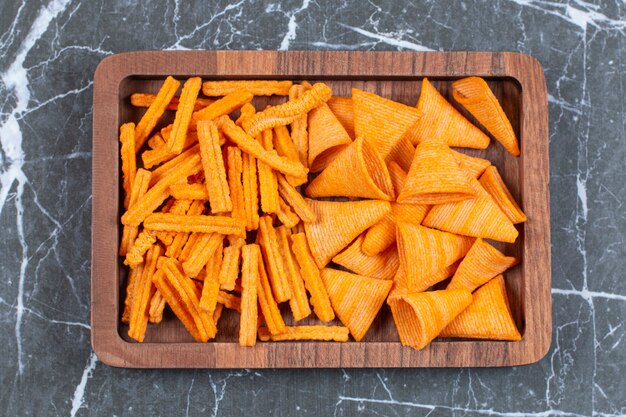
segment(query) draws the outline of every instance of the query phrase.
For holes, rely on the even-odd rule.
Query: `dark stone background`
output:
[[[0,415],[292,415],[325,415],[536,416],[619,415],[626,414],[626,351],[624,347],[626,307],[626,215],[626,145],[624,108],[626,3],[618,0],[554,2],[541,0],[426,2],[299,1],[277,2],[208,2],[32,0],[21,2],[0,1],[0,248]],[[100,363],[92,353],[89,338],[92,76],[98,61],[112,53],[145,49],[246,49],[471,50],[518,51],[536,56],[544,66],[549,92],[554,330],[551,350],[540,363],[530,366],[500,369],[295,370],[231,371],[193,370],[116,370]]]

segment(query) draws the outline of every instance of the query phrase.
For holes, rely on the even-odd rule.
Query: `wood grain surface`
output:
[[[91,335],[93,349],[104,363],[120,367],[156,368],[387,367],[475,367],[520,365],[536,362],[547,353],[551,340],[550,246],[547,93],[542,67],[533,57],[512,53],[453,53],[298,51],[289,52],[227,51],[185,51],[181,52],[134,52],[110,56],[100,63],[94,77]],[[150,325],[144,343],[135,343],[126,336],[127,327],[120,324],[126,272],[117,253],[120,236],[121,194],[118,131],[120,123],[138,120],[145,110],[130,106],[129,97],[132,92],[155,92],[166,75],[182,78],[197,75],[207,79],[281,79],[323,81],[332,86],[334,95],[349,95],[353,86],[413,106],[417,103],[422,78],[426,76],[469,120],[476,121],[451,99],[450,85],[455,79],[471,75],[484,77],[500,101],[520,140],[521,158],[512,157],[495,140],[486,151],[460,150],[466,153],[487,158],[497,167],[507,185],[528,216],[528,222],[517,226],[521,234],[514,245],[496,244],[499,249],[522,260],[521,264],[505,273],[512,312],[524,339],[519,342],[438,339],[421,351],[401,346],[389,309],[385,306],[361,343],[298,342],[260,343],[251,348],[238,346],[238,314],[226,310],[220,321],[217,340],[203,344],[195,342],[170,312],[158,326]]]

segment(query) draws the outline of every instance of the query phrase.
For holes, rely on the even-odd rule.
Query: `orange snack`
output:
[[[176,214],[183,214],[187,212],[192,204],[192,200],[179,200],[169,199],[167,203],[172,203],[170,207],[166,209],[167,205],[160,211],[164,213],[168,212]],[[157,238],[168,248],[172,244],[174,239],[177,234],[172,232],[157,232]]]
[[[278,126],[274,128],[274,133],[273,137],[274,141],[274,145],[279,155],[285,157],[294,162],[299,162],[299,158],[297,150],[286,126]],[[287,179],[290,184],[295,187],[303,184],[307,181],[307,177],[300,177],[300,178],[288,176]]]
[[[291,136],[298,155],[299,160],[303,166],[308,167],[308,142],[309,144],[307,127],[308,121],[308,114],[303,114],[294,119],[294,120],[291,124]],[[292,100],[298,99],[307,89],[301,85],[294,85],[290,88],[289,95],[289,99]]]
[[[246,103],[241,107],[240,111],[240,115],[236,121],[237,122],[235,122],[237,126],[241,126],[244,120],[248,118],[256,113],[256,109],[252,103]]]
[[[258,294],[259,305],[267,326],[271,334],[279,334],[285,331],[285,324],[282,317],[277,303],[272,294],[272,288],[264,266],[264,262],[259,262],[259,271]]]
[[[407,136],[415,145],[425,140],[436,139],[446,142],[450,147],[462,147],[484,149],[489,145],[489,137],[465,118],[434,88],[427,78],[423,78],[422,88],[418,103],[417,108],[424,116],[407,131]]]
[[[155,185],[159,180],[168,175],[178,170],[183,163],[186,162],[195,156],[199,156],[199,145],[195,145],[182,153],[169,160],[157,168],[152,171],[152,176],[150,184],[151,187]],[[175,183],[183,181],[182,178],[174,182]]]
[[[396,241],[396,223],[403,222],[419,225],[429,210],[429,206],[425,205],[411,204],[400,204],[391,202],[391,212],[387,214],[377,223],[368,229],[365,235],[361,249],[365,255],[374,256],[380,253],[393,245]]]
[[[232,205],[221,148],[220,149],[218,130],[216,124],[210,121],[200,121],[197,126],[200,148],[200,152],[209,199],[211,212],[215,214],[228,212],[232,212]]]
[[[165,146],[165,141],[159,132],[157,132],[147,141],[148,145],[149,148],[153,150]],[[145,152],[141,154],[145,154]]]
[[[239,90],[246,90],[256,96],[265,96],[278,95],[285,96],[289,94],[289,90],[292,85],[292,81],[287,80],[283,81],[253,80],[237,80],[235,81],[208,81],[203,83],[202,88],[204,95],[211,97],[220,96],[224,96]]]
[[[298,321],[310,315],[311,313],[305,286],[303,279],[289,244],[289,233],[286,226],[281,226],[276,229],[278,237],[278,243],[280,255],[284,261],[286,274],[290,282],[290,286],[292,295],[289,301],[290,307],[295,321]]]
[[[155,273],[157,260],[161,253],[161,247],[158,245],[153,245],[148,251],[145,264],[141,274],[134,285],[134,293],[130,316],[128,335],[132,338],[139,342],[143,342],[149,318],[149,304],[155,289],[152,283],[152,277]]]
[[[231,234],[241,236],[245,236],[245,228],[244,224],[241,220],[225,216],[191,215],[180,215],[168,213],[153,213],[144,220],[144,227],[148,230],[159,230],[179,232],[189,232],[218,233],[223,235],[227,235]]]
[[[465,290],[442,290],[420,293],[416,292],[397,297],[390,298],[388,302],[391,308],[394,320],[403,346],[408,346],[421,350],[440,334],[442,330],[472,302],[472,294]]]
[[[475,239],[469,237],[456,235],[406,223],[399,223],[397,227],[397,243],[401,266],[406,274],[408,290],[417,292],[426,290],[437,282],[432,279],[438,271],[460,259],[468,252]]]
[[[498,275],[477,290],[473,295],[472,303],[441,331],[440,337],[453,337],[518,341],[522,339],[513,319],[508,300],[504,279],[502,275]]]
[[[128,208],[130,197],[130,193],[133,185],[137,170],[136,165],[135,142],[135,127],[134,123],[126,123],[121,126],[120,131],[120,140],[121,146],[120,151],[122,163],[123,184],[124,196],[124,207]]]
[[[342,125],[351,138],[355,138],[354,127],[354,108],[352,98],[348,97],[332,96],[327,103],[333,113]]]
[[[203,282],[202,293],[199,304],[199,308],[210,314],[214,313],[217,307],[218,301],[218,295],[220,288],[220,284],[218,280],[217,274],[213,271],[208,271],[205,279]]]
[[[443,204],[463,200],[473,197],[477,194],[470,185],[467,173],[463,172],[455,160],[454,156],[449,148],[445,143],[435,140],[425,140],[418,144],[412,164],[404,185],[398,197],[398,203],[437,204]]]
[[[149,185],[151,174],[149,171],[140,168],[137,173],[130,192],[129,206],[134,206],[143,196],[146,192]],[[123,229],[122,238],[120,244],[120,250],[119,255],[124,257],[134,242],[138,234],[138,227],[124,225]]]
[[[243,131],[240,127],[236,126],[230,118],[225,116],[218,119],[218,124],[226,136],[239,147],[243,151],[252,155],[256,158],[267,164],[274,169],[287,175],[298,177],[306,176],[308,172],[306,168],[301,164],[296,163],[286,158],[280,156],[274,151],[265,150],[261,144]]]
[[[185,178],[198,172],[201,168],[200,155],[194,155],[188,159],[183,161],[173,169],[162,176],[158,182],[147,191],[142,200],[128,210],[121,218],[122,223],[126,225],[138,226],[151,213],[158,208],[169,195],[169,187]]]
[[[218,303],[223,305],[227,308],[241,313],[241,298],[229,293],[222,291],[218,291]]]
[[[341,322],[347,327],[357,342],[363,338],[368,330],[383,304],[392,286],[392,282],[387,280],[380,280],[333,269],[326,268],[321,271],[322,279],[329,295],[333,308]]]
[[[150,301],[149,312],[149,323],[157,324],[162,321],[164,309],[166,304],[166,300],[157,289],[153,295]]]
[[[244,190],[244,186],[242,182],[243,166],[242,153],[240,149],[233,146],[228,147],[226,152],[227,156],[228,174],[228,184],[231,196],[232,206],[232,217],[247,222],[246,206]]]
[[[252,116],[243,122],[243,128],[250,136],[255,137],[263,131],[277,126],[292,123],[294,118],[310,111],[328,100],[332,94],[332,90],[325,83],[317,83],[306,91],[298,98],[279,105],[270,107]]]
[[[517,239],[518,232],[514,226],[476,179],[470,178],[470,184],[475,190],[478,197],[462,201],[434,206],[430,211],[422,223],[426,226],[454,233],[477,237],[485,238],[512,243]]]
[[[190,125],[190,129],[194,130],[198,122],[202,120],[213,120],[231,113],[252,100],[253,96],[251,93],[245,90],[239,90],[225,96],[203,109],[192,114],[192,117]]]
[[[195,232],[189,235],[177,258],[181,262],[186,261],[190,256],[194,249],[194,247],[200,238],[206,234]]]
[[[385,161],[388,165],[392,162],[394,162],[400,166],[404,172],[409,172],[414,157],[415,151],[415,147],[407,137],[403,137],[391,150],[385,159]]]
[[[279,210],[276,214],[278,218],[287,228],[293,228],[296,224],[300,222],[300,219],[296,213],[292,209],[283,199],[283,198],[279,196]]]
[[[291,186],[283,175],[277,174],[278,188],[280,196],[285,200],[303,222],[315,222],[317,217],[316,215],[307,202],[297,190],[292,186]]]
[[[311,304],[316,315],[321,321],[327,322],[333,320],[335,316],[329,297],[321,277],[320,271],[317,266],[308,246],[305,235],[301,233],[291,234],[292,249],[296,259],[300,267],[300,272],[305,284],[306,288],[311,295]]]
[[[275,230],[272,226],[272,219],[268,216],[264,216],[260,218],[259,227],[261,247],[263,255],[269,271],[269,277],[271,281],[275,299],[280,303],[287,301],[291,298],[291,285],[285,269],[284,260],[280,253],[278,241],[278,237]]]
[[[349,337],[349,329],[345,327],[340,326],[308,325],[310,326],[286,326],[283,333],[276,335],[272,335],[267,327],[260,327],[258,330],[259,339],[265,342],[270,340],[274,342],[285,341],[299,341],[303,340],[320,341],[324,341],[347,342]]]
[[[133,244],[128,251],[124,260],[124,264],[132,267],[136,267],[144,261],[143,256],[148,250],[156,241],[156,232],[148,230],[143,230],[138,236],[135,240]]]
[[[223,240],[223,236],[216,233],[203,233],[197,240],[188,259],[183,262],[182,266],[185,273],[188,277],[195,278],[213,257],[219,246]],[[211,270],[211,275],[213,275]]]
[[[257,159],[258,176],[259,180],[259,191],[262,211],[266,213],[275,213],[279,210],[278,193],[278,188],[276,174],[269,165]],[[262,132],[260,139],[266,152],[273,150],[273,134],[271,129]]]
[[[395,275],[399,266],[399,256],[396,248],[392,246],[383,252],[373,256],[366,255],[362,250],[362,245],[364,241],[364,235],[362,234],[349,246],[343,251],[333,258],[333,262],[346,268],[360,275],[383,280],[391,280]],[[394,234],[395,232],[395,224],[394,226]]]
[[[245,245],[242,249],[242,266],[241,283],[242,287],[241,302],[241,309],[239,337],[239,344],[242,346],[254,346],[256,342],[258,313],[257,300],[257,290],[259,278],[259,273],[260,251],[257,244]]]
[[[188,128],[190,124],[195,102],[201,87],[201,77],[191,77],[184,83],[180,98],[180,103],[177,109],[170,136],[167,141],[168,149],[175,154],[179,154],[183,151]]]
[[[207,191],[207,187],[203,184],[197,183],[192,184],[180,183],[170,185],[169,192],[172,197],[178,200],[208,200],[209,196]]]
[[[504,147],[506,150],[514,156],[520,156],[519,145],[511,124],[500,104],[484,79],[477,77],[469,77],[457,81],[452,84],[452,91],[454,99],[473,115]]]
[[[352,95],[354,110],[355,137],[364,137],[380,154],[385,159],[402,138],[405,132],[422,117],[421,111],[415,108],[383,98],[375,94],[352,88]]]
[[[488,160],[476,157],[474,157],[452,150],[452,153],[457,163],[458,163],[462,170],[464,170],[470,175],[475,178],[479,178],[483,173],[491,164]]]
[[[308,113],[308,165],[311,171],[315,173],[324,170],[341,151],[352,142],[351,138],[330,109],[325,103]]]
[[[147,139],[161,117],[180,86],[180,82],[176,80],[169,75],[165,80],[156,97],[135,127],[135,152],[139,151]]]
[[[326,266],[334,256],[346,247],[359,235],[365,230],[377,222],[391,210],[389,202],[381,201],[373,201],[337,202],[319,201],[307,199],[308,205],[316,215],[316,222],[305,222],[304,226],[308,243],[316,263],[319,268]]]
[[[166,256],[178,259],[191,233],[179,232],[175,233],[171,244],[167,247],[166,252]],[[187,216],[196,215],[202,214],[205,208],[203,200],[195,200],[187,207],[189,207],[186,213]]]
[[[126,289],[126,295],[124,303],[124,308],[121,319],[122,323],[129,324],[133,300],[135,296],[136,289],[136,285],[140,278],[144,267],[144,263],[142,263],[133,268],[129,268],[127,276]]]
[[[254,230],[258,229],[259,217],[258,211],[259,209],[259,191],[257,181],[257,160],[251,154],[243,153],[243,191],[244,203],[246,226],[246,230]]]
[[[235,286],[235,282],[238,276],[239,268],[239,263],[241,252],[241,248],[237,246],[230,246],[225,248],[224,248],[221,268],[219,272],[218,280],[220,284],[220,288],[226,290],[233,290]]]
[[[156,100],[157,96],[156,94],[140,93],[133,93],[130,97],[130,102],[132,106],[137,107],[148,107]],[[197,111],[209,105],[214,102],[214,100],[203,98],[197,98],[194,104],[194,111]],[[168,104],[166,110],[177,111],[180,99],[178,96],[174,96]]]
[[[375,150],[362,137],[358,137],[355,141],[346,147],[306,188],[306,195],[310,197],[323,197],[340,196],[369,198],[389,201],[395,199],[394,189],[385,162]]]
[[[487,167],[479,180],[481,186],[485,189],[508,218],[514,224],[525,222],[527,218],[509,191],[497,170],[496,166]]]
[[[447,288],[452,289],[462,288],[472,292],[492,278],[500,274],[509,268],[519,263],[514,257],[507,257],[488,243],[478,237],[472,246],[461,263],[452,280]]]
[[[164,273],[167,280],[171,287],[176,290],[176,295],[180,298],[193,319],[200,335],[202,341],[205,342],[214,337],[217,331],[215,324],[211,315],[199,308],[199,296],[194,283],[191,279],[183,274],[179,263],[170,257],[163,265],[161,269]]]

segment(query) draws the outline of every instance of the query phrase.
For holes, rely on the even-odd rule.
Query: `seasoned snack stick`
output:
[[[278,174],[277,176],[279,193],[282,197],[291,207],[302,221],[307,223],[316,221],[317,217],[314,211],[309,206],[305,199],[302,196],[286,179],[283,175]]]
[[[308,114],[303,114],[294,119],[294,120],[291,124],[291,131],[292,139],[300,161],[305,167],[308,167],[308,137],[307,128]],[[290,88],[289,95],[289,99],[292,100],[298,99],[307,89],[301,85],[294,85]]]
[[[148,252],[145,265],[141,275],[133,287],[134,291],[133,301],[131,309],[128,336],[141,343],[144,339],[149,317],[149,304],[155,289],[152,283],[152,277],[156,270],[157,260],[161,254],[162,250],[159,245],[153,245]]]
[[[211,121],[200,121],[197,126],[198,128],[198,136],[200,147],[200,153],[202,161],[211,210],[213,214],[228,212],[232,211],[232,203],[228,186],[222,153],[219,143],[219,136],[216,124]]]
[[[168,149],[174,154],[180,154],[183,150],[188,129],[190,124],[195,101],[201,87],[201,77],[192,77],[185,82],[181,93],[180,102],[174,120],[171,134],[167,141]]]
[[[263,262],[259,262],[258,301],[266,323],[269,329],[271,334],[279,334],[285,331],[285,324],[281,315],[277,302],[272,293],[272,287]]]
[[[121,126],[120,131],[120,138],[121,146],[120,151],[122,163],[123,184],[124,194],[124,207],[128,209],[131,191],[135,178],[137,169],[136,166],[135,141],[135,127],[134,123],[126,123]]]
[[[258,318],[257,295],[257,289],[259,277],[259,273],[260,251],[258,245],[253,244],[242,247],[242,285],[241,310],[239,340],[240,346],[253,346],[256,344],[257,322]]]
[[[258,330],[259,339],[264,342],[269,341],[287,341],[310,340],[324,341],[347,342],[349,337],[349,331],[347,327],[339,326],[334,326],[315,325],[311,326],[287,326],[282,334],[272,335],[267,327],[260,327]]]
[[[227,115],[238,109],[252,100],[253,96],[250,92],[243,90],[238,90],[216,101],[200,111],[193,113],[190,125],[190,129],[195,130],[198,122],[202,120],[213,120],[221,116]]]
[[[135,107],[148,107],[155,101],[157,96],[156,94],[140,93],[133,93],[130,98],[131,105]],[[203,98],[197,98],[194,104],[194,111],[198,111],[214,102],[214,100]],[[176,111],[178,108],[180,98],[178,96],[174,96],[168,104],[166,109]]]
[[[284,261],[287,276],[290,280],[290,285],[292,293],[289,303],[295,322],[311,315],[311,311],[306,291],[305,285],[298,266],[291,249],[289,241],[289,233],[286,226],[277,227],[278,242],[280,255]]]
[[[127,277],[126,290],[126,295],[124,303],[124,308],[121,319],[122,323],[129,324],[130,322],[130,318],[133,301],[135,294],[135,288],[136,284],[140,277],[143,271],[144,266],[143,262],[137,266],[133,268],[129,268]]]
[[[165,110],[178,89],[181,83],[169,75],[164,82],[155,99],[151,104],[135,128],[135,151],[138,152],[148,138],[150,134],[165,111]]]
[[[284,260],[280,254],[278,239],[275,229],[272,226],[272,219],[268,216],[264,216],[260,218],[259,233],[262,251],[265,261],[267,265],[274,294],[276,301],[281,302],[288,301],[291,297],[291,286],[285,269]]]
[[[257,159],[258,176],[259,180],[259,191],[262,211],[266,213],[275,213],[279,211],[279,201],[278,188],[276,174],[269,165]],[[267,152],[273,150],[273,134],[271,129],[262,132],[260,139],[261,143]]]
[[[129,206],[134,206],[143,196],[147,191],[149,185],[151,174],[149,171],[140,168],[138,171],[130,193]],[[130,249],[138,234],[138,228],[135,226],[124,226],[122,236],[119,255],[124,257]]]
[[[224,235],[230,235],[245,236],[245,227],[241,220],[223,216],[191,215],[181,215],[166,213],[153,213],[146,218],[144,222],[144,227],[148,230],[184,232],[218,233]]]
[[[222,129],[223,133],[243,151],[252,155],[256,158],[264,162],[274,169],[285,174],[298,177],[307,175],[308,171],[302,164],[295,163],[287,158],[281,157],[274,151],[266,151],[263,146],[240,128],[226,115],[217,119],[218,126]]]
[[[289,94],[289,90],[292,85],[292,81],[277,81],[255,80],[243,80],[239,81],[210,81],[204,82],[202,88],[203,94],[210,97],[223,96],[234,92],[238,90],[246,90],[256,96],[263,96],[280,95],[284,96]]]

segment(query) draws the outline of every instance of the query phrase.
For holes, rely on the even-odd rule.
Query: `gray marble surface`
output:
[[[83,415],[239,415],[516,416],[626,415],[626,214],[626,138],[625,131],[626,3],[619,0],[602,0],[597,2],[525,0],[434,2],[293,1],[268,3],[242,0],[237,3],[221,2],[152,1],[0,0],[0,283],[0,416]],[[544,65],[549,93],[554,327],[552,346],[547,356],[536,365],[505,369],[331,370],[116,370],[100,363],[90,349],[89,302],[90,258],[92,74],[99,61],[112,53],[144,49],[243,49],[470,50],[518,51],[536,56]]]

